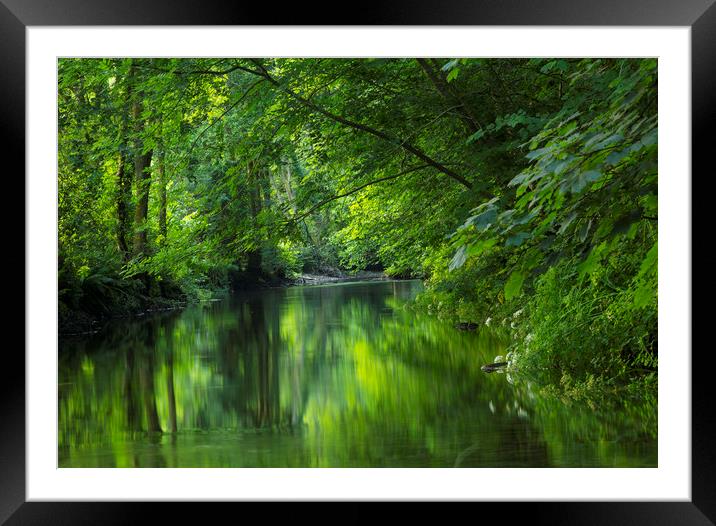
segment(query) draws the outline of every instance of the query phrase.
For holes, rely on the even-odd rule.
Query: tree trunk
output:
[[[165,153],[163,148],[159,151],[158,162],[159,186],[159,226],[160,241],[162,244],[166,242],[167,232],[167,193],[166,186],[167,184],[165,168]]]
[[[261,187],[259,175],[259,171],[256,167],[254,161],[249,161],[247,169],[248,170],[249,194],[249,202],[254,232],[257,228],[257,218],[262,208],[261,195]],[[254,247],[248,252],[247,267],[247,273],[251,275],[260,276],[262,272],[261,240],[255,238]]]
[[[134,123],[134,130],[137,135],[135,139],[134,150],[135,185],[137,201],[135,210],[134,225],[133,253],[135,256],[145,256],[147,252],[147,219],[151,176],[149,170],[151,164],[152,154],[151,150],[144,154],[142,140],[138,136],[144,128],[144,124],[141,120],[141,102],[135,98],[132,108],[132,115]]]
[[[127,136],[129,102],[132,96],[134,69],[130,65],[126,94],[122,102],[121,117],[119,127],[119,137],[116,202],[117,222],[117,243],[123,263],[127,263],[131,257],[130,239],[132,228],[131,208],[132,204],[132,171],[127,165],[128,156],[126,151],[130,140]]]
[[[147,254],[147,218],[151,177],[148,170],[151,163],[152,152],[151,151],[146,154],[140,154],[135,159],[135,182],[137,194],[137,205],[135,209],[134,227],[135,229],[134,233],[133,252],[135,256],[143,256]]]
[[[130,259],[129,234],[131,230],[131,218],[130,214],[131,200],[131,170],[127,170],[125,154],[120,151],[118,168],[117,173],[117,195],[116,199],[117,221],[117,229],[116,233],[118,246],[124,264]]]
[[[481,127],[470,107],[465,102],[455,89],[452,89],[430,62],[423,58],[416,58],[417,62],[440,95],[450,104],[454,104],[459,114],[462,121],[470,134],[476,133]]]
[[[297,208],[295,200],[295,194],[293,190],[292,181],[291,165],[287,162],[285,166],[285,182],[284,182],[289,200],[291,204],[291,209],[295,216],[297,213]],[[301,222],[306,239],[312,251],[315,262],[319,262],[320,256],[315,241],[314,241],[307,224],[305,218],[301,218]]]

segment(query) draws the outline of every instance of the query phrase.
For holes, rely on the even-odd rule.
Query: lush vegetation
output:
[[[461,331],[434,317],[402,308],[422,286],[414,282],[379,282],[317,287],[272,288],[139,319],[117,320],[95,338],[75,338],[67,341],[59,361],[58,450],[60,467],[647,467],[657,465],[656,399],[617,397],[590,407],[539,394],[516,375],[484,374],[479,367],[503,351],[509,339],[493,332]]]
[[[429,287],[416,304],[445,318],[502,328],[515,336],[508,355],[512,368],[572,396],[627,385],[655,385],[657,358],[657,68],[653,59],[61,59],[59,65],[59,294],[61,326],[70,327],[79,319],[173,305],[260,283],[284,283],[304,272],[382,270],[390,276],[423,278]]]

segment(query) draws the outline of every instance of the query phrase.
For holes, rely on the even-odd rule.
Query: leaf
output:
[[[509,180],[508,186],[512,187],[523,183],[527,181],[530,177],[532,175],[531,172],[527,171],[521,173],[516,176],[510,181]]]
[[[593,150],[598,150],[603,149],[613,144],[623,141],[624,137],[618,133],[612,135],[601,141],[598,144],[594,145]]]
[[[611,152],[607,157],[604,163],[609,166],[614,166],[618,164],[622,159],[629,155],[628,149],[623,150]]]
[[[514,224],[519,225],[525,224],[531,222],[534,218],[538,216],[541,210],[541,206],[537,206],[528,212],[521,215],[514,219]]]
[[[656,143],[658,138],[658,133],[657,129],[655,129],[645,134],[641,139],[641,143],[646,146],[649,146]]]
[[[599,268],[599,265],[603,256],[604,249],[606,248],[606,244],[605,242],[592,249],[588,257],[580,264],[579,264],[577,269],[580,278],[592,273]]]
[[[514,271],[510,276],[505,284],[504,289],[505,299],[509,301],[511,299],[518,296],[520,294],[522,286],[526,276],[522,271]]]
[[[444,64],[441,69],[444,71],[448,71],[457,66],[459,59],[453,59]]]
[[[580,230],[578,235],[581,242],[585,241],[591,228],[592,224],[592,219],[590,219],[587,223],[583,224],[582,228]]]
[[[555,162],[551,169],[554,174],[559,175],[565,172],[572,164],[575,158],[573,156],[569,156],[569,158],[561,161]]]
[[[646,306],[650,304],[656,295],[656,290],[646,283],[643,283],[635,290],[633,303],[636,308],[641,308]]]
[[[456,67],[455,68],[451,70],[448,74],[446,78],[447,82],[450,82],[454,80],[458,76],[460,69],[461,68]]]
[[[490,206],[488,209],[483,212],[468,218],[465,223],[466,226],[472,225],[476,227],[480,231],[484,231],[488,229],[494,222],[497,216],[497,210],[494,206]]]
[[[570,189],[572,193],[578,193],[582,191],[588,184],[593,182],[597,180],[602,177],[602,173],[596,170],[586,170],[588,171],[581,172],[575,177],[571,181]]]
[[[551,148],[544,147],[546,148],[542,148],[534,150],[533,150],[526,155],[526,158],[532,160],[545,154],[551,151]]]
[[[548,62],[540,68],[540,72],[544,73],[548,73],[555,65],[555,62],[557,61],[551,61],[549,62]]]
[[[652,272],[655,268],[658,260],[658,240],[651,248],[647,253],[640,266],[640,270],[637,276],[637,279],[642,277]]]
[[[577,213],[578,212],[574,211],[569,214],[561,224],[559,231],[556,233],[559,235],[563,234],[574,220],[577,216]]]
[[[544,255],[543,251],[540,249],[535,247],[527,251],[527,252],[523,258],[523,269],[531,269],[537,266],[538,263],[543,259]]]
[[[457,251],[453,257],[449,265],[449,269],[450,271],[454,270],[463,266],[466,260],[466,248],[463,244]]]
[[[637,221],[641,218],[641,212],[639,209],[635,209],[621,216],[614,224],[609,237],[612,237],[623,234],[629,231],[630,227]]]
[[[527,232],[520,232],[508,238],[505,244],[506,247],[515,246],[515,247],[521,245],[525,240],[530,238],[531,234]]]
[[[481,129],[476,132],[470,135],[467,139],[466,143],[469,144],[478,140],[484,136],[488,132],[484,129]]]
[[[467,251],[467,257],[470,257],[479,255],[495,245],[499,239],[496,238],[488,238],[490,239],[481,240],[468,246]]]
[[[567,71],[568,67],[568,63],[564,60],[560,59],[556,61],[555,68],[563,72]]]
[[[471,212],[476,213],[480,212],[494,204],[499,200],[499,197],[495,197],[490,200],[486,202],[482,203],[473,209],[472,208]]]

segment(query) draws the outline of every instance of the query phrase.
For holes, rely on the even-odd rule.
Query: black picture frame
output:
[[[365,1],[344,11],[315,4],[298,3],[268,10],[262,3],[181,0],[0,0],[0,101],[4,151],[21,161],[11,176],[19,186],[17,195],[24,195],[24,157],[17,153],[25,151],[25,30],[26,26],[133,25],[412,25],[687,26],[691,27],[692,91],[692,174],[699,173],[708,180],[705,168],[708,148],[714,148],[716,112],[716,7],[713,0],[604,0],[597,2],[582,0],[453,0],[440,2],[397,0],[381,3]],[[688,502],[583,502],[475,503],[482,508],[493,508],[502,513],[508,505],[510,519],[525,517],[533,524],[650,524],[714,524],[716,520],[716,453],[710,383],[712,374],[707,364],[709,347],[702,347],[692,354],[692,500]],[[25,361],[17,346],[5,345],[0,404],[0,522],[8,524],[126,524],[148,515],[146,503],[28,503],[25,498],[25,374]],[[352,503],[350,513],[342,512],[342,521],[374,515],[365,504]],[[164,520],[172,520],[172,515],[189,520],[185,505],[163,505]],[[692,240],[706,226],[692,220]],[[684,174],[692,180],[692,196],[704,195],[693,191],[694,175]],[[692,274],[698,260],[692,250]],[[14,234],[19,237],[22,229],[13,225]],[[24,247],[24,239],[11,245]],[[411,509],[423,513],[420,505]],[[25,281],[33,279],[25,271]]]

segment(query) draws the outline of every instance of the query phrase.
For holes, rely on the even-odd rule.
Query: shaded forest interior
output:
[[[306,273],[339,275],[375,270],[395,278],[422,278],[427,286],[415,306],[454,321],[512,331],[516,343],[509,358],[531,374],[576,395],[595,386],[655,385],[657,360],[657,67],[656,59],[527,59],[431,58],[367,59],[128,58],[58,60],[59,153],[59,330],[74,331],[96,318],[174,306],[260,285],[286,284]]]

